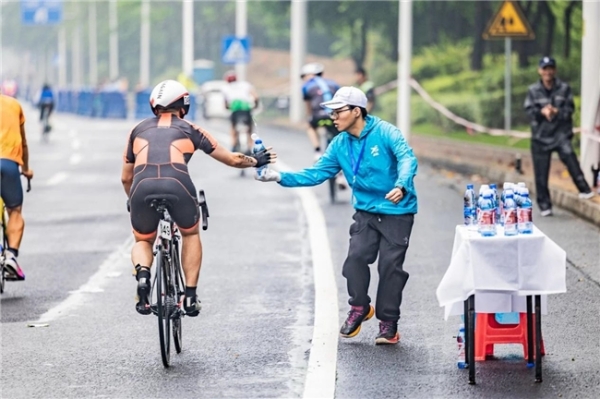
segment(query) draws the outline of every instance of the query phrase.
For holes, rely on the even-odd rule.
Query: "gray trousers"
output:
[[[414,219],[414,214],[398,215],[383,215],[359,211],[353,215],[354,222],[350,227],[350,241],[348,255],[343,266],[343,275],[347,280],[347,287],[350,298],[348,303],[353,306],[367,306],[372,302],[368,294],[370,279],[370,265],[379,257],[378,265],[379,281],[376,302],[376,317],[383,321],[397,321],[400,317],[400,307],[402,299],[402,292],[409,277],[408,273],[402,269],[408,247]]]

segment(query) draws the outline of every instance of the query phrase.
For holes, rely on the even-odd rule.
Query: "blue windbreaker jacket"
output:
[[[321,158],[311,167],[298,172],[282,172],[280,184],[286,187],[316,186],[333,177],[342,169],[352,191],[352,201],[355,209],[378,214],[417,214],[417,198],[413,180],[417,171],[417,158],[397,127],[376,117],[367,115],[365,127],[358,139],[347,132],[341,132],[332,141]],[[385,195],[395,187],[404,187],[406,191],[404,198],[396,205],[385,199]]]

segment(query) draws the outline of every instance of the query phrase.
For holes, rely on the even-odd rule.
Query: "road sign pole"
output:
[[[504,101],[505,115],[504,128],[506,131],[511,130],[511,79],[512,59],[511,38],[507,37],[505,40],[505,63],[506,61],[505,70],[505,103]]]
[[[239,38],[246,37],[247,33],[247,0],[236,0],[236,37]],[[235,69],[238,80],[245,81],[246,79],[246,64],[239,62],[235,64]]]

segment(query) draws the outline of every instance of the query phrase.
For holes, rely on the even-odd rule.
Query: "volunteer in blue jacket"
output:
[[[343,274],[346,279],[351,308],[340,332],[342,337],[351,338],[358,334],[362,323],[375,315],[380,321],[376,344],[395,344],[399,341],[398,326],[403,289],[409,277],[403,266],[417,208],[417,198],[413,180],[417,171],[417,158],[397,127],[367,113],[367,98],[363,92],[353,87],[343,87],[338,90],[332,100],[320,104],[332,110],[331,117],[340,133],[335,137],[321,158],[311,167],[294,173],[279,172],[271,168],[263,171],[254,178],[261,181],[277,181],[281,186],[290,187],[315,186],[327,181],[342,169],[352,190],[352,201],[356,212],[353,217],[354,221],[350,228],[350,241],[348,255],[343,266]],[[370,275],[369,265],[375,262],[378,257],[379,282],[375,311],[371,305],[371,299],[368,294]]]

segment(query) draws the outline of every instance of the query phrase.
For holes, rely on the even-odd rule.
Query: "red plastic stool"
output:
[[[501,324],[497,322],[494,313],[477,313],[475,327],[475,361],[485,361],[487,356],[494,356],[494,344],[521,344],[523,348],[524,359],[527,359],[528,346],[527,339],[527,313],[519,313],[520,324]],[[535,343],[535,313],[533,316],[533,338]],[[541,355],[545,355],[544,343],[542,338],[541,345]]]

